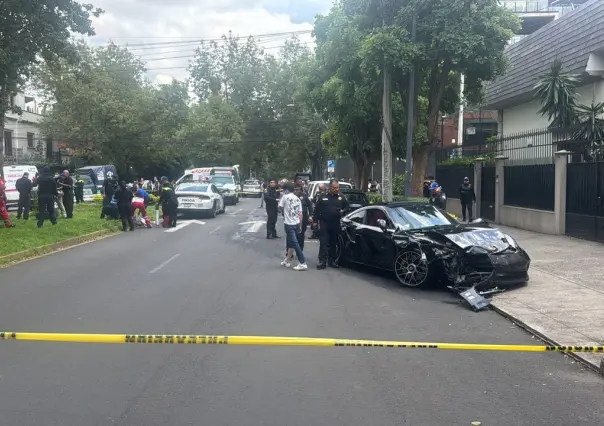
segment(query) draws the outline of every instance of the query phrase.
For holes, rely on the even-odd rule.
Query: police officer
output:
[[[39,206],[37,227],[41,228],[46,218],[50,219],[51,223],[56,226],[57,220],[55,213],[54,202],[58,192],[57,189],[56,181],[54,180],[48,167],[43,167],[41,175],[37,181],[38,191],[38,202]]]
[[[29,173],[25,172],[21,178],[16,181],[15,186],[19,193],[19,197],[17,215],[17,219],[21,219],[22,216],[25,221],[29,219],[30,206],[31,200],[31,192],[33,185],[29,177]]]
[[[327,265],[334,268],[339,268],[336,259],[336,250],[340,228],[340,220],[342,216],[342,212],[348,208],[348,204],[346,200],[339,191],[339,185],[337,180],[331,180],[329,188],[329,192],[318,197],[313,214],[313,221],[318,222],[320,243],[319,254],[319,263],[316,269],[325,269]]]
[[[75,193],[76,203],[79,204],[80,202],[84,202],[84,186],[85,182],[78,173],[76,176],[75,183],[74,191]]]
[[[313,198],[312,202],[315,207],[317,203],[320,197],[321,197],[325,194],[326,190],[325,184],[321,183],[318,187],[318,191],[317,192]],[[312,224],[312,232],[310,238],[311,240],[320,238],[319,237],[319,235],[318,224],[314,222]]]
[[[269,183],[269,187],[264,191],[264,201],[266,206],[267,218],[267,239],[279,238],[276,231],[276,226],[278,211],[278,203],[280,196],[280,192],[278,189],[276,180],[272,179]]]
[[[104,211],[104,207],[110,204],[117,189],[117,176],[110,172],[109,172],[106,179],[103,184],[103,189],[102,191],[104,196],[102,204],[103,208],[101,213],[101,219],[105,218],[106,214]]]
[[[167,177],[163,176],[161,179],[162,185],[159,201],[162,206],[162,210],[164,218],[163,227],[176,227],[177,223],[178,205],[178,200],[173,185],[169,181]]]

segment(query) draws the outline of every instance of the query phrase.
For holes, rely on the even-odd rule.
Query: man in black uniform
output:
[[[162,186],[159,201],[162,206],[162,210],[164,218],[163,225],[165,227],[176,227],[177,223],[178,207],[178,199],[173,186],[165,176],[161,178]]]
[[[29,219],[30,206],[31,200],[31,192],[33,185],[29,177],[29,173],[25,172],[22,177],[16,181],[15,187],[19,193],[19,197],[17,215],[17,219],[21,219],[22,216],[25,221]]]
[[[264,196],[264,200],[266,205],[267,219],[267,239],[279,238],[276,231],[276,226],[278,211],[278,202],[280,197],[280,193],[278,190],[277,183],[273,178],[269,183],[269,187],[265,189]]]
[[[313,205],[317,206],[316,205],[320,197],[321,197],[325,194],[326,190],[325,184],[321,183],[322,184],[319,184],[317,193],[315,195],[312,200]],[[311,241],[313,239],[318,239],[319,237],[318,223],[313,222],[312,227],[312,232],[310,237]]]
[[[117,176],[114,176],[111,172],[111,176],[108,175],[103,184],[103,192],[102,190],[104,196],[103,200],[102,205],[101,219],[104,219],[106,215],[104,211],[103,211],[106,206],[110,204],[117,189]]]
[[[37,182],[38,190],[39,215],[37,224],[38,228],[42,227],[47,214],[53,226],[57,224],[54,206],[55,199],[58,195],[57,187],[55,179],[52,176],[48,167],[44,167],[42,170],[42,174]]]
[[[475,201],[476,203],[476,197],[473,186],[470,182],[468,177],[465,177],[462,185],[460,186],[459,191],[463,221],[465,222],[468,216],[471,223],[473,220],[473,211],[472,206]]]
[[[316,269],[325,269],[327,265],[334,268],[339,268],[336,259],[336,251],[340,229],[340,220],[342,216],[342,212],[347,209],[348,205],[346,200],[339,191],[339,185],[337,179],[330,182],[329,192],[318,197],[313,216],[313,221],[318,222],[319,226],[320,247],[319,250],[319,263]]]

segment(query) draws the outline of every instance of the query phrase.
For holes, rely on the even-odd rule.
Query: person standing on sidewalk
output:
[[[53,225],[57,225],[57,222],[54,205],[55,199],[58,193],[56,181],[52,176],[48,167],[43,167],[41,176],[37,179],[38,193],[38,206],[39,204],[37,225],[39,229],[43,226],[44,220],[48,217]]]
[[[472,206],[475,201],[476,203],[476,197],[475,192],[473,186],[470,182],[468,177],[464,177],[463,182],[459,189],[459,193],[462,213],[463,221],[465,222],[468,216],[471,223],[473,220],[473,215]]]
[[[32,181],[29,178],[29,173],[25,172],[21,178],[16,181],[15,186],[19,193],[19,197],[17,215],[17,219],[28,220],[30,211],[31,203],[31,193],[33,185]]]
[[[301,200],[294,192],[294,185],[287,181],[284,185],[285,192],[279,204],[283,207],[284,227],[286,238],[286,244],[287,254],[281,265],[287,267],[291,266],[291,260],[295,251],[299,264],[292,269],[299,271],[307,270],[307,264],[301,247],[298,241],[298,234],[302,232],[302,224],[303,216]]]
[[[76,176],[74,189],[76,202],[77,204],[85,202],[84,201],[84,188],[85,182],[78,173]]]
[[[120,218],[122,223],[122,231],[127,231],[128,227],[130,231],[134,231],[134,224],[133,219],[131,213],[131,207],[133,196],[132,191],[128,189],[124,181],[120,181],[118,189],[115,194],[116,199]]]

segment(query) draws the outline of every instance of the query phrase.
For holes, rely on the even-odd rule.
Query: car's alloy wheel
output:
[[[216,218],[217,214],[217,204],[218,203],[214,202],[213,207],[211,212],[211,216],[212,218]]]
[[[395,257],[394,264],[394,272],[399,282],[403,285],[409,287],[419,287],[423,285],[428,281],[429,271],[429,265],[423,257],[421,252],[417,250],[402,251]]]

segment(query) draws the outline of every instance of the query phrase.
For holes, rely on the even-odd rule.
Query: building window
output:
[[[27,144],[28,148],[35,148],[34,143],[34,133],[27,133]]]
[[[13,154],[12,136],[12,132],[10,131],[4,131],[4,155],[7,156],[12,156]]]

